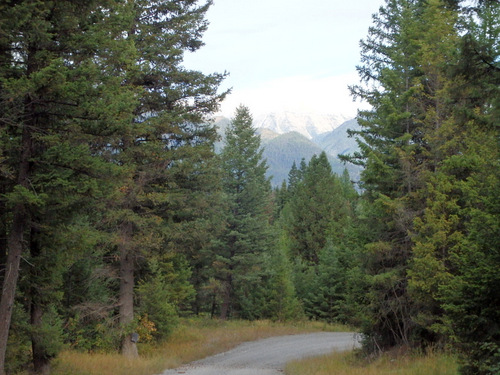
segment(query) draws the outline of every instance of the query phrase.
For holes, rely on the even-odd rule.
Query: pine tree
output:
[[[279,236],[279,239],[265,259],[264,266],[267,275],[264,275],[264,283],[265,297],[263,305],[262,318],[266,318],[279,321],[283,321],[296,320],[302,318],[304,314],[301,304],[298,299],[295,286],[293,282],[293,265],[289,253],[288,239],[283,231],[277,226],[275,226],[275,236]]]
[[[287,200],[277,223],[281,229],[288,255],[293,259],[295,288],[306,313],[311,318],[332,321],[345,321],[346,280],[349,269],[353,267],[352,256],[348,255],[352,249],[346,235],[353,220],[357,196],[347,172],[341,177],[333,174],[325,152],[317,156],[313,156],[307,166],[303,161],[300,171],[293,164],[290,174],[293,184],[289,187]]]
[[[416,330],[412,317],[417,309],[408,294],[407,266],[411,256],[412,243],[410,234],[414,220],[424,205],[416,192],[425,183],[420,174],[429,166],[424,125],[427,103],[418,100],[418,95],[426,88],[425,75],[419,57],[422,50],[419,40],[426,29],[421,22],[426,3],[421,1],[403,0],[387,0],[385,4],[373,18],[374,24],[369,30],[367,39],[361,43],[362,65],[357,68],[361,79],[365,84],[352,87],[353,97],[359,97],[370,103],[373,109],[359,112],[358,120],[363,129],[358,132],[361,151],[350,160],[361,163],[366,167],[362,173],[362,186],[364,190],[364,198],[368,201],[365,219],[369,222],[364,260],[364,268],[370,279],[370,302],[365,333],[368,345],[381,349],[395,345],[412,343]]]
[[[5,279],[0,306],[0,374],[3,370],[5,349],[23,245],[28,244],[29,252],[23,256],[33,268],[22,291],[32,313],[33,351],[36,372],[47,372],[49,360],[58,349],[53,345],[59,341],[57,308],[60,302],[64,268],[74,268],[82,258],[72,253],[91,251],[93,257],[108,255],[103,244],[117,238],[122,251],[122,269],[129,272],[122,277],[132,289],[122,290],[121,317],[126,320],[133,315],[132,295],[134,258],[128,248],[144,243],[146,249],[162,249],[166,233],[160,214],[185,199],[186,193],[203,184],[205,161],[213,157],[211,141],[216,135],[211,126],[201,126],[205,116],[215,109],[222,96],[215,93],[223,75],[206,76],[198,72],[187,71],[180,66],[183,51],[196,49],[201,45],[200,36],[206,26],[203,16],[210,3],[199,7],[193,1],[157,2],[152,7],[149,2],[95,1],[62,1],[55,3],[19,1],[1,8],[0,71],[2,117],[1,138],[2,208],[3,233],[8,235],[6,259],[0,258],[9,270]],[[79,225],[96,225],[102,230],[114,225],[121,230],[120,236],[103,235],[91,245],[74,246],[68,234],[70,228]],[[193,212],[209,188],[208,183],[190,202]],[[137,228],[145,230],[129,242],[129,235]],[[83,306],[86,301],[64,294]],[[52,331],[47,331],[45,322],[54,322]],[[164,219],[174,220],[179,210]]]
[[[217,89],[225,74],[204,75],[200,72],[186,70],[182,65],[183,52],[196,50],[202,45],[201,36],[207,25],[204,16],[211,3],[199,5],[193,0],[153,2],[133,1],[133,20],[125,31],[137,50],[137,59],[135,67],[126,72],[127,82],[139,92],[139,104],[134,107],[134,118],[127,126],[127,130],[114,140],[112,160],[121,167],[123,178],[117,186],[117,194],[110,205],[109,219],[118,230],[116,234],[116,246],[120,261],[119,322],[123,329],[122,352],[125,356],[137,356],[137,348],[131,337],[135,314],[134,309],[134,289],[142,255],[152,252],[165,254],[173,247],[168,243],[175,232],[172,227],[177,223],[187,220],[183,212],[196,209],[189,204],[199,205],[202,181],[207,181],[203,171],[206,161],[213,157],[212,144],[216,135],[214,128],[206,122],[206,117],[216,109],[225,94],[218,94]],[[190,198],[191,190],[198,200]]]
[[[428,137],[434,146],[436,166],[428,178],[428,183],[421,193],[427,197],[425,213],[416,223],[415,243],[413,264],[409,271],[411,285],[418,301],[426,306],[426,314],[421,315],[430,331],[450,336],[462,353],[464,364],[461,371],[468,374],[491,374],[499,371],[498,351],[499,345],[498,332],[491,323],[498,320],[498,315],[493,307],[499,301],[491,292],[498,283],[498,276],[491,270],[499,265],[497,233],[498,227],[498,207],[492,198],[497,193],[498,179],[498,133],[495,127],[498,99],[499,68],[495,69],[494,61],[498,60],[498,37],[500,30],[498,23],[499,6],[489,1],[479,5],[480,12],[472,16],[466,11],[461,20],[462,28],[467,31],[461,38],[454,37],[456,63],[435,65],[449,77],[449,82],[441,91],[441,95],[452,107],[445,116],[446,120],[428,132]],[[428,55],[427,60],[436,61]]]
[[[493,234],[497,225],[492,220],[497,209],[490,199],[494,191],[494,178],[485,171],[496,171],[496,164],[485,160],[483,154],[496,155],[498,151],[493,123],[498,101],[498,81],[494,35],[498,35],[498,17],[490,17],[499,6],[493,2],[480,2],[479,7],[484,10],[483,37],[474,39],[479,28],[469,26],[483,17],[476,15],[469,19],[469,25],[459,18],[460,11],[457,2],[427,1],[388,1],[375,18],[375,26],[369,29],[369,37],[362,45],[363,66],[359,68],[361,79],[375,85],[353,87],[353,93],[368,101],[374,109],[360,113],[360,122],[363,128],[359,133],[361,152],[350,159],[366,165],[363,175],[365,209],[367,242],[364,268],[370,279],[367,333],[374,347],[381,348],[399,344],[422,345],[449,337],[454,337],[470,356],[465,371],[490,373],[495,368],[496,334],[491,332],[479,339],[470,331],[472,316],[479,317],[496,299],[483,298],[485,292],[471,304],[470,287],[480,289],[477,272],[490,275],[488,284],[495,285],[496,279],[485,264],[479,264],[476,257],[489,259],[489,265],[497,263],[495,252],[485,251],[481,240],[473,234],[478,228],[474,225],[477,206],[482,205],[482,220]],[[490,322],[497,318],[486,311],[479,321]],[[489,242],[488,249],[497,248],[496,242]]]
[[[298,182],[291,188],[289,201],[283,213],[284,219],[284,227],[291,239],[291,257],[299,257],[309,264],[317,264],[320,251],[325,247],[334,222],[341,213],[340,182],[337,176],[333,174],[325,152],[317,156],[313,156],[303,173],[302,180]],[[292,167],[291,174],[295,171]]]
[[[55,307],[58,298],[57,288],[64,263],[56,244],[64,230],[64,226],[98,189],[97,178],[106,173],[99,155],[92,152],[93,144],[103,140],[102,135],[131,113],[127,108],[134,103],[133,93],[121,86],[121,79],[109,76],[109,72],[130,62],[129,58],[124,58],[130,51],[130,44],[120,37],[109,39],[117,20],[101,2],[77,2],[61,1],[56,4],[26,1],[20,1],[3,6],[0,14],[2,27],[0,80],[1,84],[2,135],[10,140],[2,151],[7,173],[2,175],[3,203],[9,209],[2,215],[8,226],[6,272],[0,305],[0,373],[4,372],[4,356],[20,266],[20,259],[26,246],[29,254],[23,254],[33,267],[31,272],[22,271],[31,284],[24,291],[31,312],[33,360],[36,373],[48,372],[49,361],[57,352],[56,344],[61,337],[46,337],[46,333],[57,333],[58,318]],[[110,6],[122,7],[119,3],[106,2]],[[45,289],[51,292],[44,296],[39,292]],[[53,324],[51,329],[47,330],[47,324]],[[110,54],[110,47],[116,51]]]
[[[216,260],[219,265],[219,271],[224,287],[223,301],[221,308],[221,318],[225,319],[232,315],[239,315],[243,317],[253,317],[259,306],[259,299],[263,299],[260,281],[262,276],[262,254],[267,253],[271,245],[270,230],[270,223],[272,212],[270,207],[271,199],[271,192],[270,183],[265,175],[267,167],[265,161],[261,159],[263,151],[260,147],[260,139],[252,125],[252,117],[247,107],[241,106],[236,109],[235,116],[226,132],[225,144],[221,156],[221,166],[223,173],[223,190],[226,196],[228,207],[225,219],[227,226],[221,238]]]

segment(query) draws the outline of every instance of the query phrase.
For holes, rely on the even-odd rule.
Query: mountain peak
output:
[[[254,117],[254,127],[268,129],[278,134],[282,134],[295,131],[305,136],[306,138],[311,139],[319,135],[330,132],[350,118],[342,115],[306,113],[298,113],[288,111],[284,112],[274,112]]]

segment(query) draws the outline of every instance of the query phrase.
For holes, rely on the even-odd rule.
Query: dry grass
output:
[[[386,355],[370,363],[362,363],[351,353],[335,353],[331,355],[318,357],[290,363],[286,366],[286,375],[293,375],[384,375],[388,374],[407,375],[458,375],[458,367],[456,358],[450,355],[434,353],[430,353],[426,355],[415,355],[407,354],[395,357],[396,356]]]
[[[343,326],[332,326],[321,323],[304,322],[291,324],[283,324],[266,321],[247,322],[239,321],[224,322],[213,320],[201,320],[185,320],[181,326],[174,332],[169,340],[156,346],[148,345],[140,345],[139,350],[141,354],[140,358],[128,360],[118,354],[92,354],[69,351],[63,352],[56,361],[52,375],[149,375],[158,374],[168,368],[174,368],[186,363],[228,350],[243,342],[274,336],[320,331],[344,331],[350,328]]]

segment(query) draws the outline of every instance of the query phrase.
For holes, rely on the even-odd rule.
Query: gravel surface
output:
[[[174,370],[167,370],[161,375],[175,375],[179,374],[192,375],[275,375],[282,374],[286,363],[290,361],[302,358],[327,354],[333,351],[350,350],[359,346],[355,333],[337,333],[324,332],[318,333],[276,337],[245,343],[230,351],[200,360]]]

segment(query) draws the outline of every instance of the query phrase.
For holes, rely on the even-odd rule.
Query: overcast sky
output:
[[[359,40],[366,37],[372,14],[383,4],[382,0],[216,0],[206,16],[210,24],[203,38],[205,46],[194,53],[187,53],[184,66],[207,73],[228,71],[230,75],[224,83],[222,88],[232,87],[232,93],[222,105],[222,114],[232,116],[237,105],[246,104],[254,115],[270,112],[288,110],[296,112],[342,114],[354,117],[360,104],[352,101],[346,85],[358,83],[355,67],[359,62],[360,51]]]

